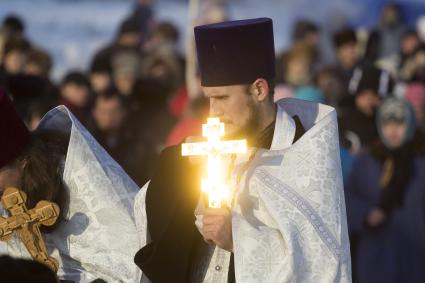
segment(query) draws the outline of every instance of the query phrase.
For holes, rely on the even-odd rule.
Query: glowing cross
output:
[[[25,204],[27,199],[27,197],[25,193],[15,188],[6,188],[1,199],[2,206],[10,212],[11,216],[7,218],[0,217],[0,241],[6,241],[10,239],[14,231],[16,231],[19,237],[24,244],[33,259],[48,266],[56,273],[58,269],[58,261],[55,259],[49,256],[44,242],[39,229],[39,225],[51,226],[55,223],[59,215],[59,208],[57,204],[46,201],[42,201],[38,202],[35,208],[28,210]]]
[[[203,178],[201,185],[202,191],[207,192],[209,200],[209,207],[220,208],[222,200],[229,198],[229,190],[224,181],[221,163],[221,156],[225,154],[230,154],[245,153],[247,149],[246,140],[241,140],[221,141],[220,138],[225,135],[224,124],[220,122],[219,118],[207,118],[207,124],[203,124],[202,128],[203,136],[208,138],[208,142],[190,143],[182,144],[182,156],[193,156],[208,155],[208,179]]]

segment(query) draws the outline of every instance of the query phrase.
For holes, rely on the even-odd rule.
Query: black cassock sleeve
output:
[[[157,170],[148,187],[146,197],[146,205],[147,221],[151,242],[136,253],[134,261],[142,270],[145,275],[153,282],[188,282],[192,255],[195,246],[202,238],[195,225],[194,211],[198,201],[200,180],[199,168],[191,165],[187,157],[181,157],[181,145],[167,148],[161,153]]]

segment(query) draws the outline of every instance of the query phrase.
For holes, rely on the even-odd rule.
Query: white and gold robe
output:
[[[63,180],[69,196],[69,204],[63,221],[53,233],[43,235],[49,254],[59,261],[58,278],[84,283],[100,278],[108,282],[138,282],[141,276],[140,271],[133,261],[134,255],[139,248],[139,237],[134,218],[134,199],[139,190],[137,186],[118,164],[114,161],[70,112],[65,106],[59,106],[47,113],[39,125],[38,129],[59,131],[70,135],[70,139],[67,154],[63,166]],[[16,236],[8,242],[0,242],[0,255],[5,254],[15,257],[29,257],[29,253]]]
[[[242,176],[239,186],[234,190],[235,205],[232,209],[232,221],[233,247],[236,282],[351,282],[351,266],[342,178],[339,151],[338,130],[335,110],[329,106],[292,99],[283,99],[277,102],[278,108],[272,145],[270,150],[251,148],[247,154],[239,155],[236,159],[233,177]],[[215,246],[212,257],[208,258],[209,262],[203,276],[198,282],[227,282],[228,268],[231,254]],[[138,224],[140,233],[144,233],[141,244],[145,245],[149,241],[146,227],[144,201],[145,185],[136,200],[136,219],[141,219]],[[295,133],[295,122],[291,117],[297,115],[306,131],[304,135],[293,144]],[[244,168],[251,152],[255,152],[255,157],[246,171]],[[200,210],[196,210],[198,229],[202,224]]]

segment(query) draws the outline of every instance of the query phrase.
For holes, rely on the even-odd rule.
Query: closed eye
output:
[[[223,100],[228,98],[230,96],[226,95],[222,95],[218,96],[214,96],[213,98],[219,100]]]

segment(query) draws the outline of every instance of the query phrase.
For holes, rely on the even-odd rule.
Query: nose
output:
[[[219,117],[223,115],[221,108],[218,103],[214,98],[210,98],[210,108],[209,113],[210,111],[210,116],[217,117]]]

